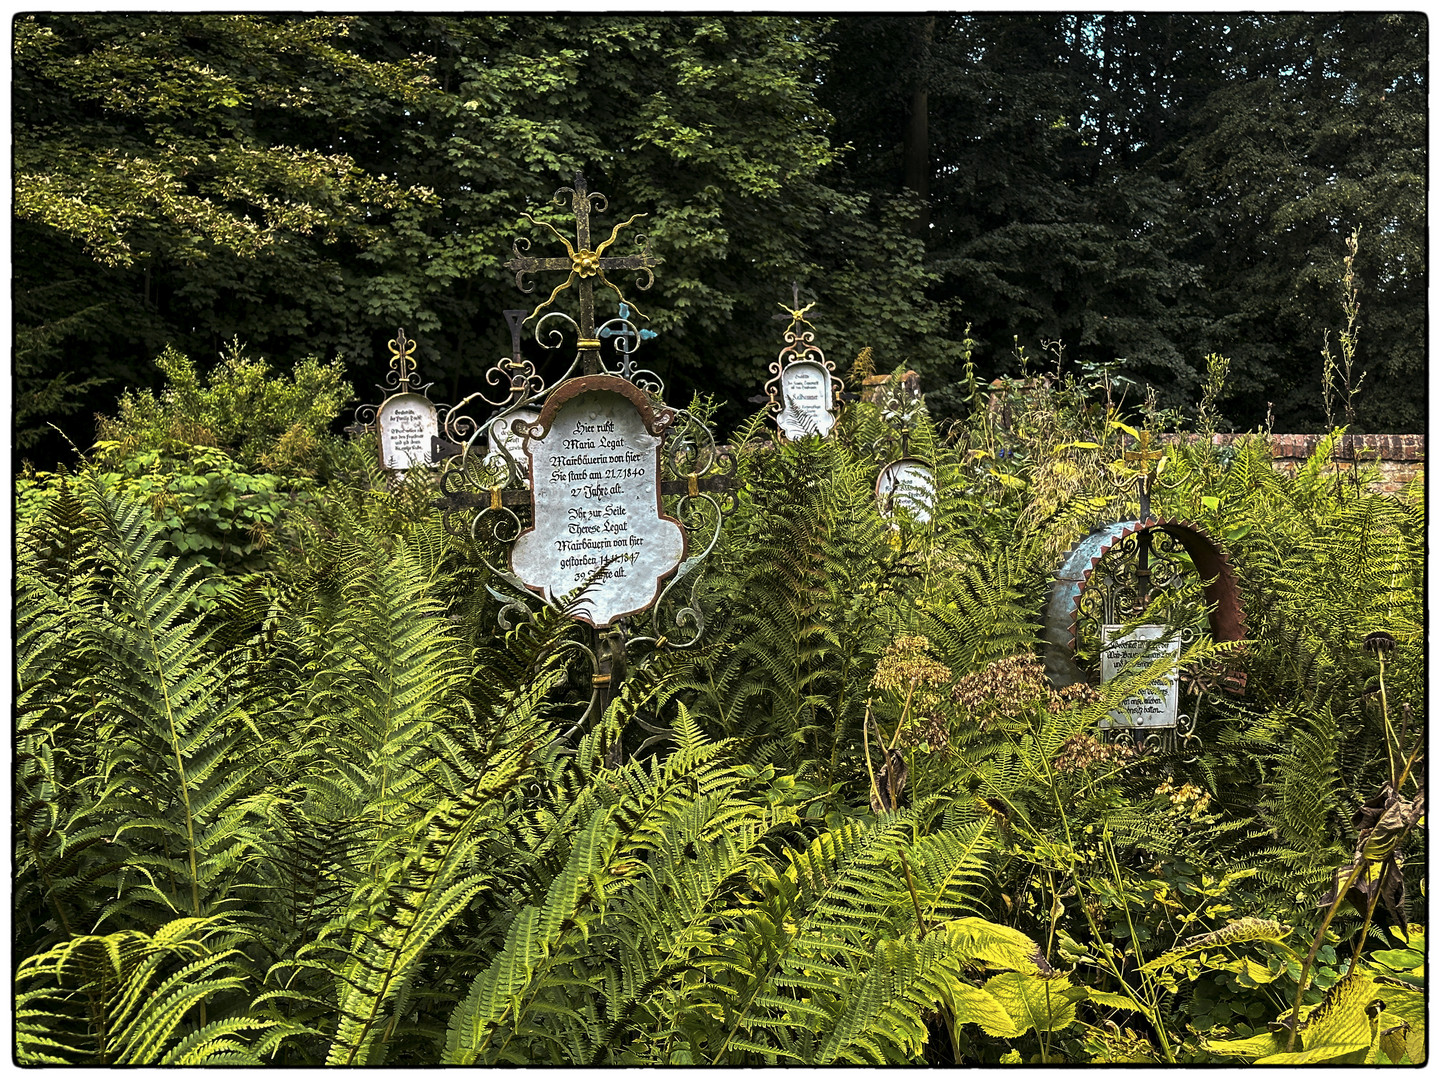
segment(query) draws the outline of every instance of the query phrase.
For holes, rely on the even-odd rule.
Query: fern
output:
[[[240,950],[223,947],[236,936],[220,919],[187,917],[171,921],[153,932],[123,931],[104,936],[80,936],[21,962],[16,975],[16,1056],[21,1064],[163,1065],[186,1064],[263,1065],[262,1057],[288,1032],[282,1021],[241,1015],[204,1021],[204,1001],[247,987],[248,977]],[[248,1032],[262,1037],[253,1043],[239,1037]],[[198,1007],[203,1015],[197,1023],[192,1015]]]
[[[235,804],[255,766],[245,755],[247,736],[252,733],[221,656],[206,652],[206,635],[186,613],[198,589],[194,569],[177,572],[175,563],[159,556],[165,535],[148,520],[146,509],[112,494],[91,476],[89,496],[98,525],[98,567],[105,576],[109,602],[101,615],[85,625],[86,644],[94,665],[85,684],[94,701],[90,720],[111,734],[102,766],[114,787],[106,806],[130,852],[128,865],[144,874],[140,881],[121,882],[119,899],[101,917],[115,912],[139,897],[198,917],[216,911],[225,903],[228,884],[254,840]],[[97,835],[98,825],[79,832],[74,839],[83,843]]]

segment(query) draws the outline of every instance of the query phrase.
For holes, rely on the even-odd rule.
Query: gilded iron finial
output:
[[[417,344],[405,337],[403,328],[398,328],[396,339],[391,339],[388,343],[391,354],[390,367],[398,372],[398,386],[401,393],[409,392],[413,369],[413,355]]]
[[[1136,478],[1141,517],[1148,518],[1150,509],[1150,497],[1157,474],[1154,464],[1166,455],[1163,447],[1151,449],[1151,432],[1147,429],[1142,429],[1137,436],[1138,445],[1136,450],[1127,450],[1123,452],[1123,459],[1127,464],[1138,465],[1140,474]]]
[[[775,316],[776,319],[789,319],[790,323],[785,330],[784,334],[798,334],[800,325],[808,327],[813,332],[816,328],[805,316],[815,307],[818,301],[813,301],[802,306],[800,302],[800,292],[798,283],[792,282],[793,303],[779,302],[779,306],[785,314]]]
[[[533,225],[543,226],[565,245],[565,257],[537,258],[522,254],[529,246],[529,240],[518,239],[512,244],[514,257],[503,265],[516,272],[516,286],[526,293],[534,289],[523,280],[526,274],[541,271],[565,271],[567,278],[554,288],[549,297],[531,312],[528,321],[550,306],[559,294],[574,284],[579,298],[579,317],[576,323],[580,338],[579,349],[598,354],[600,340],[596,337],[593,294],[595,279],[613,291],[622,303],[629,303],[605,274],[606,270],[623,269],[644,270],[648,276],[639,289],[648,289],[653,282],[653,267],[661,261],[650,253],[647,240],[643,237],[641,255],[609,258],[605,254],[623,229],[647,215],[636,214],[614,227],[608,239],[591,250],[590,215],[592,209],[604,210],[608,203],[603,193],[588,191],[583,173],[577,173],[573,188],[559,188],[555,194],[555,201],[562,206],[568,192],[576,222],[576,241],[574,245],[549,222],[539,221],[527,212],[520,215]],[[645,317],[636,307],[635,314]]]

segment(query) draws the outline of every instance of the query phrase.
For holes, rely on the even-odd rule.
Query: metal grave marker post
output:
[[[904,378],[885,377],[865,398],[879,408],[885,424],[882,435],[871,445],[872,452],[894,454],[898,446],[899,457],[884,463],[877,477],[875,495],[881,515],[894,519],[898,509],[923,526],[931,521],[938,499],[937,479],[931,463],[910,453],[910,434],[924,407],[923,396],[920,392],[918,378],[914,372],[908,372]]]
[[[642,236],[638,256],[608,256],[604,254],[639,213],[616,226],[605,242],[590,250],[590,213],[606,207],[605,195],[589,191],[581,173],[572,186],[556,191],[556,202],[570,202],[577,226],[574,246],[551,225],[524,214],[530,223],[548,229],[565,244],[566,257],[531,258],[528,240],[517,239],[507,266],[527,293],[526,274],[563,271],[567,276],[533,312],[505,312],[512,329],[512,355],[486,373],[487,383],[506,387],[503,398],[475,392],[451,410],[446,432],[458,449],[442,473],[440,506],[449,530],[474,542],[496,583],[486,588],[502,603],[498,617],[502,629],[532,618],[537,605],[560,609],[589,630],[584,639],[561,642],[590,664],[592,694],[588,707],[562,740],[604,712],[615,683],[631,664],[646,662],[662,649],[692,647],[705,630],[696,594],[698,567],[719,540],[722,517],[733,507],[734,460],[702,422],[687,411],[663,403],[664,385],[652,371],[636,368],[634,352],[654,332],[638,330],[631,320],[632,307],[604,272],[617,269],[644,271],[648,289],[656,262]],[[533,338],[543,350],[562,346],[564,325],[578,336],[575,357],[557,380],[548,383],[520,353],[520,325],[534,319]],[[619,315],[596,328],[593,291],[596,279],[619,296]],[[578,300],[578,318],[548,307],[572,285]],[[491,415],[479,423],[462,410],[473,405],[489,406]],[[600,348],[609,338],[620,363],[608,366]],[[637,721],[653,735],[641,747],[670,733]],[[490,560],[497,546],[508,550],[501,567]]]
[[[806,317],[816,304],[801,305],[798,283],[792,286],[794,297],[793,306],[780,304],[790,322],[783,336],[787,344],[769,368],[774,377],[765,386],[777,427],[785,438],[796,439],[806,435],[828,436],[835,425],[843,383],[834,373],[834,366],[814,344],[814,327]]]
[[[446,408],[430,401],[426,392],[433,383],[419,384],[414,376],[413,359],[416,343],[407,339],[401,327],[389,342],[391,372],[387,382],[379,389],[393,391],[378,405],[362,405],[356,411],[356,422],[345,430],[355,436],[373,429],[378,434],[380,466],[397,477],[418,466],[435,466],[440,461],[435,449],[435,440],[441,430],[441,414]]]
[[[903,458],[886,464],[880,471],[876,486],[876,498],[882,514],[888,517],[894,516],[896,509],[902,509],[922,525],[931,521],[937,495],[935,475],[927,463],[919,459]]]

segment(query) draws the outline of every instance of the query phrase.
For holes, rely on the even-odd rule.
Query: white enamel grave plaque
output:
[[[432,437],[439,435],[438,416],[435,405],[422,395],[413,393],[391,395],[378,409],[377,418],[382,467],[393,470],[404,470],[419,466],[434,465]]]
[[[487,464],[496,467],[503,467],[505,459],[498,448],[502,446],[517,463],[523,476],[529,478],[528,462],[524,452],[524,436],[514,434],[512,426],[518,420],[532,425],[539,417],[539,411],[529,408],[518,408],[491,422],[487,432],[487,442],[490,449],[485,459]]]
[[[534,513],[534,526],[520,535],[511,552],[511,567],[524,583],[551,599],[571,592],[596,577],[580,598],[577,616],[599,628],[646,608],[657,598],[661,581],[678,567],[685,555],[685,534],[678,522],[663,515],[659,484],[659,435],[652,434],[640,406],[650,409],[642,392],[623,379],[602,376],[584,379],[585,387],[566,397],[563,389],[551,397],[537,422],[542,431],[526,439],[525,449],[529,459]]]
[[[833,397],[830,371],[823,365],[813,361],[796,361],[785,367],[780,376],[783,407],[776,420],[777,425],[787,438],[798,438],[804,435],[815,434],[825,438],[836,423],[831,408]]]
[[[1170,641],[1162,641],[1168,630],[1166,626],[1147,624],[1134,627],[1130,635],[1120,636],[1124,626],[1106,623],[1101,628],[1101,682],[1108,682],[1119,672],[1138,658],[1138,666],[1142,667],[1154,662],[1161,653],[1170,653],[1176,662],[1157,688],[1126,699],[1122,709],[1112,713],[1099,723],[1101,728],[1171,728],[1176,726],[1178,711],[1178,661],[1181,644],[1178,636],[1172,634]]]
[[[924,462],[912,459],[902,459],[884,466],[877,480],[876,495],[882,514],[893,517],[895,507],[902,507],[920,523],[930,522],[936,500],[936,484],[933,472]]]

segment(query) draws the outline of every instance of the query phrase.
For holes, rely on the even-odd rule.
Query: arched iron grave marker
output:
[[[893,519],[903,512],[919,525],[928,525],[932,519],[938,499],[937,479],[931,462],[911,453],[911,434],[925,407],[917,376],[911,371],[905,378],[889,377],[877,387],[870,400],[880,409],[884,432],[875,444],[875,450],[891,458],[881,466],[876,481],[875,496],[881,515]]]
[[[506,311],[512,333],[512,354],[487,372],[486,383],[505,392],[472,394],[451,410],[445,434],[455,451],[440,478],[446,528],[473,541],[503,589],[489,588],[503,603],[498,617],[504,629],[531,617],[538,604],[560,609],[592,629],[588,643],[566,641],[590,662],[593,691],[589,708],[571,731],[603,712],[615,680],[638,654],[694,645],[703,633],[704,619],[694,596],[695,571],[719,539],[722,517],[732,506],[733,461],[700,418],[664,402],[664,385],[653,372],[636,367],[634,351],[655,332],[638,330],[631,320],[632,307],[605,274],[617,269],[643,272],[642,290],[652,282],[656,261],[642,236],[636,256],[606,256],[623,229],[645,215],[635,215],[613,229],[608,240],[591,250],[590,213],[606,209],[606,199],[577,174],[574,185],[555,192],[557,203],[570,202],[577,223],[574,246],[550,224],[525,218],[555,234],[566,248],[564,257],[529,257],[529,241],[517,238],[508,267],[524,292],[526,274],[557,270],[568,275],[534,311]],[[544,350],[561,348],[566,325],[577,335],[576,355],[557,380],[547,382],[521,353],[521,327],[534,319],[534,339]],[[619,315],[596,328],[593,291],[596,278],[620,297]],[[579,318],[547,307],[573,285]],[[495,566],[486,555],[498,545],[508,549],[505,567]],[[608,362],[600,350],[608,338],[616,356]],[[481,422],[465,410],[491,410]],[[679,590],[683,582],[692,588],[688,599]]]
[[[1217,642],[1244,640],[1246,629],[1236,579],[1226,553],[1197,523],[1152,516],[1149,497],[1158,476],[1154,464],[1164,453],[1151,448],[1149,432],[1140,432],[1135,450],[1125,452],[1126,462],[1140,467],[1134,478],[1139,502],[1139,518],[1105,524],[1075,544],[1063,558],[1054,576],[1043,614],[1043,648],[1047,678],[1056,689],[1080,682],[1107,682],[1123,670],[1143,668],[1166,654],[1174,658],[1169,672],[1155,689],[1131,696],[1100,725],[1121,741],[1149,748],[1199,751],[1195,717],[1181,711],[1179,656],[1201,631]]]
[[[389,342],[391,371],[386,382],[378,388],[391,393],[378,405],[363,405],[356,409],[356,422],[345,430],[354,435],[373,430],[377,432],[381,468],[402,477],[407,470],[420,466],[436,466],[439,462],[437,440],[441,427],[441,417],[449,406],[432,404],[427,393],[431,383],[419,384],[414,374],[414,353],[417,343],[407,338],[402,327]]]
[[[789,324],[783,336],[786,346],[768,368],[773,376],[764,386],[778,430],[788,440],[810,435],[826,438],[835,425],[843,388],[843,381],[834,374],[834,365],[815,344],[814,326],[806,317],[815,306],[814,302],[801,306],[799,284],[793,284],[793,305],[779,304],[786,314],[776,318],[788,318]]]

